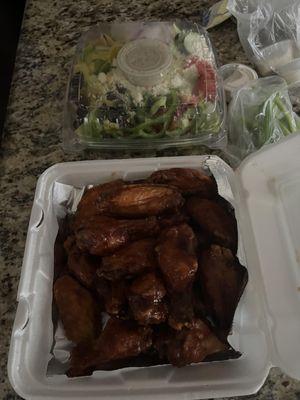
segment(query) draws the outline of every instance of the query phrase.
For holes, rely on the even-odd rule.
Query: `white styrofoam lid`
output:
[[[261,281],[256,283],[262,290],[270,336],[272,363],[296,379],[300,379],[300,230],[300,134],[295,134],[274,145],[268,146],[246,159],[237,170],[241,191],[241,203],[239,211],[247,261],[251,268],[259,267],[261,274]]]

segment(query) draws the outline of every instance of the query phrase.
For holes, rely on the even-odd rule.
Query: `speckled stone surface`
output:
[[[74,47],[81,33],[99,21],[110,21],[117,18],[128,19],[159,19],[177,17],[199,18],[201,11],[215,2],[211,0],[146,0],[140,1],[74,0],[28,0],[19,44],[3,143],[0,170],[1,177],[0,196],[0,241],[1,245],[0,268],[0,399],[6,400],[19,399],[8,382],[6,367],[11,330],[16,308],[16,297],[30,212],[37,178],[47,168],[55,163],[70,160],[97,158],[128,157],[127,153],[111,153],[107,151],[100,154],[87,153],[78,155],[65,155],[60,146],[62,111],[62,105],[71,58],[74,53]],[[235,25],[231,20],[211,31],[211,38],[216,49],[220,63],[237,62],[248,63],[239,43]],[[268,379],[258,394],[245,398],[264,400],[300,400],[300,384],[284,375],[277,369],[272,369]],[[196,153],[202,150],[196,148],[182,151],[182,154]],[[162,154],[175,154],[173,149]]]

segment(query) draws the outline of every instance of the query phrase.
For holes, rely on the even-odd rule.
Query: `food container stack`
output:
[[[208,37],[204,30],[195,23],[189,22],[175,21],[173,22],[134,22],[103,24],[90,30],[82,37],[78,46],[70,77],[66,99],[64,129],[64,147],[68,150],[87,148],[160,149],[168,147],[201,144],[213,147],[221,147],[225,145],[224,122],[224,99],[223,90],[218,77],[214,54]]]

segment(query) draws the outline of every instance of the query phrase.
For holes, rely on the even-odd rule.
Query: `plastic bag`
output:
[[[287,85],[284,79],[276,76],[273,76],[256,80],[245,86],[235,93],[234,97],[230,105],[228,123],[228,150],[232,157],[237,157],[240,161],[249,154],[257,150],[266,144],[277,142],[279,139],[300,129],[300,118],[293,112],[287,89]]]
[[[277,67],[287,64],[296,58],[300,57],[299,42],[300,44],[300,0],[228,0],[228,11],[236,17],[237,21],[239,38],[244,49],[248,57],[258,68],[261,74],[265,75],[273,71],[277,72]]]

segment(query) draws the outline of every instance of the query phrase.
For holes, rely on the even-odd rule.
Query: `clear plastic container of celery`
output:
[[[226,143],[226,135],[224,131],[225,115],[224,93],[217,71],[214,53],[207,34],[197,23],[187,21],[149,22],[116,22],[96,26],[82,36],[78,44],[68,84],[64,115],[63,143],[65,150],[79,150],[85,148],[134,149],[161,149],[169,147],[199,144],[221,149]]]

